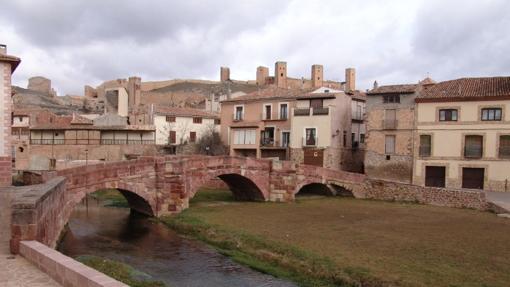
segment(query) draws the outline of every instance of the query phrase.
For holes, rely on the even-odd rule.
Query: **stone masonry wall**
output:
[[[0,149],[0,187],[8,186],[11,185],[12,179],[12,174],[11,170],[12,168],[11,145],[11,114],[12,110],[11,89],[11,68],[10,64],[0,62],[0,98],[1,102],[0,113],[0,118],[2,127],[0,131],[2,134],[0,138],[0,145],[3,145]]]

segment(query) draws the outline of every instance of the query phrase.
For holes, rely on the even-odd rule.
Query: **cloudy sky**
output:
[[[105,80],[138,75],[144,80],[160,80],[174,78],[219,79],[219,66],[229,66],[234,79],[255,79],[255,68],[260,65],[269,66],[272,74],[275,60],[287,60],[289,77],[309,77],[311,64],[324,64],[326,79],[344,81],[344,69],[351,66],[357,69],[358,89],[370,88],[375,79],[381,84],[416,82],[429,75],[437,81],[467,76],[479,76],[510,75],[510,1],[504,0],[408,0],[382,1],[375,0],[345,1],[220,0],[210,1],[126,0],[122,1],[104,0],[0,0],[0,42],[8,45],[9,53],[22,58],[22,63],[14,75],[14,84],[26,86],[28,76],[43,75],[51,79],[59,94],[82,94],[84,84],[97,85]]]

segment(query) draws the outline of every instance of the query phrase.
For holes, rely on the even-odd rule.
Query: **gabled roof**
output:
[[[470,101],[487,100],[510,99],[510,77],[483,77],[479,78],[463,78],[441,82],[424,86],[420,94],[416,99],[416,102],[458,101]]]
[[[415,92],[418,86],[418,84],[401,84],[397,85],[388,85],[380,86],[369,91],[365,94],[370,95],[393,94],[410,94]]]

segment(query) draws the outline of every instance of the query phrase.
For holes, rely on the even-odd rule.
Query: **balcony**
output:
[[[419,149],[419,156],[422,157],[430,157],[431,155],[431,146],[420,146]]]
[[[304,137],[303,140],[303,147],[316,147],[318,143],[318,137],[314,137],[308,138]]]
[[[393,120],[384,119],[386,120],[383,120],[383,129],[397,129],[398,122],[399,121],[395,119]]]
[[[323,107],[319,108],[315,108],[311,109],[313,110],[313,115],[328,115],[329,113],[329,107]]]
[[[467,158],[482,158],[483,154],[483,147],[481,146],[466,146],[464,149],[464,157]]]
[[[101,139],[100,144],[103,145],[148,145],[155,144],[155,141],[153,140],[135,140],[115,139]]]
[[[309,116],[310,114],[310,108],[295,108],[294,111],[294,116]]]

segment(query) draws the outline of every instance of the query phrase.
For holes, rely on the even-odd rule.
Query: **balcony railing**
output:
[[[419,155],[422,157],[430,157],[431,155],[431,146],[420,146],[419,149]]]
[[[115,139],[101,139],[100,143],[102,144],[100,145],[148,145],[155,144],[155,141],[153,140],[135,140]]]
[[[278,141],[274,140],[274,138],[262,138],[260,142],[260,146],[263,147],[280,147],[280,145]]]
[[[33,145],[61,145],[65,144],[65,140],[63,139],[31,139],[30,142]]]
[[[510,158],[510,146],[500,146],[499,149],[499,157],[502,158]]]
[[[469,158],[481,158],[483,154],[483,147],[479,146],[466,146],[464,149],[464,157]]]
[[[362,112],[355,112],[353,113],[352,114],[352,120],[357,120],[362,121],[364,117]]]
[[[104,145],[148,145],[155,144],[155,140],[136,140],[114,139],[116,140],[110,139],[52,139],[31,139],[30,142],[31,145],[91,145],[99,145],[97,144]]]
[[[295,108],[294,111],[294,116],[309,116],[310,114],[310,108]]]
[[[308,147],[312,147],[317,146],[318,142],[318,137],[304,137],[303,140],[303,146]]]
[[[394,119],[396,120],[390,120],[387,119],[383,120],[383,128],[386,129],[396,129],[398,124],[398,120]]]
[[[323,107],[319,108],[317,107],[312,109],[313,111],[313,115],[328,115],[329,113],[329,108],[327,107]]]

